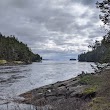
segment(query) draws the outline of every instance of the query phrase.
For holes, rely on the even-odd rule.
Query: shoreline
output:
[[[104,96],[103,95],[106,91],[104,90],[110,90],[109,87],[110,71],[110,66],[106,66],[105,64],[101,66],[99,65],[100,69],[101,70],[94,73],[85,73],[83,70],[82,73],[75,77],[67,80],[61,81],[51,84],[36,88],[32,90],[26,92],[17,96],[20,98],[16,98],[11,102],[14,102],[20,104],[27,104],[30,106],[34,106],[38,110],[98,110],[93,107],[95,107],[96,107],[97,103],[97,99],[99,101],[98,104],[100,103],[100,99],[105,105],[105,102],[108,103],[107,107],[108,105],[109,107],[109,103],[108,99]],[[88,109],[92,107],[94,109]],[[106,94],[110,93],[110,91],[109,92]],[[109,94],[107,97],[110,96]],[[94,105],[95,100],[96,102]],[[99,104],[102,105],[104,104]],[[107,100],[108,102],[106,102]],[[48,106],[48,109],[47,108]]]
[[[110,76],[110,66],[107,67],[98,72],[86,74],[82,72],[83,73],[74,78],[72,78],[68,80],[56,82],[56,83],[48,85],[38,88],[32,90],[27,92],[20,95],[19,96],[25,99],[22,100],[17,103],[30,104],[36,107],[36,109],[41,110],[99,110],[99,108],[102,110],[109,110],[110,108],[110,103],[109,105],[110,97],[110,80],[109,82]],[[44,109],[41,108],[43,107]]]
[[[30,104],[36,106],[36,107],[40,107],[44,106],[44,107],[48,105],[48,106],[53,109],[52,110],[56,109],[54,110],[61,110],[58,108],[62,108],[61,105],[59,104],[63,104],[62,106],[67,106],[67,105],[69,101],[71,106],[70,107],[76,104],[77,103],[78,103],[76,107],[75,106],[75,110],[77,108],[79,110],[79,106],[81,108],[82,106],[86,107],[87,103],[94,97],[95,97],[96,93],[95,91],[91,91],[87,93],[84,93],[85,89],[90,87],[90,85],[86,84],[85,85],[82,81],[81,83],[81,78],[83,78],[85,76],[92,76],[90,75],[94,76],[96,74],[91,73],[85,74],[83,73],[77,76],[78,77],[73,78],[63,81],[59,81],[53,84],[46,85],[42,87],[37,88],[27,92],[20,95],[18,96],[25,98],[21,101],[18,101],[18,102],[26,104]],[[70,102],[72,102],[73,102],[74,100],[74,104]]]
[[[35,62],[28,62],[28,63],[21,61],[14,61],[8,62],[8,61],[5,63],[0,63],[0,66],[13,66],[24,65],[28,65],[33,63]],[[36,63],[42,62],[40,61],[36,61]]]
[[[0,60],[0,66],[11,66],[22,65],[26,65],[26,62],[20,61],[10,61],[4,60]],[[28,64],[28,63],[27,62],[27,64]],[[31,64],[31,63],[30,62],[30,64]]]

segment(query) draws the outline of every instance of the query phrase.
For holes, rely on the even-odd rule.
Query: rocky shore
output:
[[[101,70],[94,73],[87,73],[81,72],[83,73],[74,78],[68,79],[70,80],[56,82],[56,83],[44,86],[27,92],[20,95],[20,97],[23,97],[24,99],[19,101],[19,103],[30,104],[35,106],[37,110],[110,110],[110,103],[109,105],[110,97],[110,81],[109,83],[110,75],[110,66],[105,67],[107,68],[101,68]],[[100,106],[100,109],[99,108]]]
[[[22,97],[24,97],[24,100],[21,101],[21,103],[31,104],[37,107],[43,107],[48,106],[48,108],[47,110],[78,110],[85,110],[85,108],[88,102],[94,97],[95,97],[95,91],[90,91],[87,93],[83,91],[87,90],[85,89],[91,86],[85,83],[87,82],[81,81],[84,76],[86,77],[89,76],[94,76],[94,74],[86,74],[82,73],[82,74],[76,77],[77,78],[72,78],[68,80],[64,81],[57,82],[57,83],[44,86],[33,90],[26,93],[19,95]]]

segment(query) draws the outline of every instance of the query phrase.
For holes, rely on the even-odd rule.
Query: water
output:
[[[35,63],[28,65],[9,66],[0,66],[0,105],[1,105],[0,107],[3,107],[3,103],[4,105],[7,99],[8,100],[15,98],[20,94],[28,91],[35,88],[40,87],[45,85],[54,83],[58,81],[61,81],[69,79],[73,77],[75,77],[83,71],[88,72],[93,72],[92,68],[91,68],[90,64],[95,65],[92,63],[83,62],[71,61],[44,61],[41,63]]]

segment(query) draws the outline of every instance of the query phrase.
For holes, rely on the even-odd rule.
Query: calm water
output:
[[[9,99],[13,97],[15,97],[20,94],[35,88],[39,87],[59,81],[67,80],[68,79],[76,76],[82,72],[82,71],[89,72],[93,72],[92,68],[91,68],[90,64],[94,64],[92,63],[83,62],[71,61],[44,61],[41,63],[34,63],[30,65],[26,65],[12,66],[0,66],[0,99]],[[0,104],[3,104],[3,100],[0,100]]]

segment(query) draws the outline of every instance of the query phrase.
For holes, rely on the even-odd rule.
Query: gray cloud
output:
[[[84,5],[94,7],[92,6],[97,6],[95,5],[97,1],[101,2],[103,0],[78,0],[78,2]],[[74,3],[76,0],[70,0]]]
[[[104,34],[100,28],[100,24],[98,16],[99,11],[95,8],[95,4],[97,0],[77,0],[79,1],[73,0],[23,0],[4,0],[0,1],[0,30],[3,34],[7,35],[11,35],[14,34],[20,40],[28,44],[31,49],[35,52],[40,54],[44,57],[48,58],[53,56],[54,58],[59,56],[64,56],[65,58],[73,56],[75,56],[83,51],[87,50],[87,45],[93,42],[93,39],[100,39],[103,34]]]

